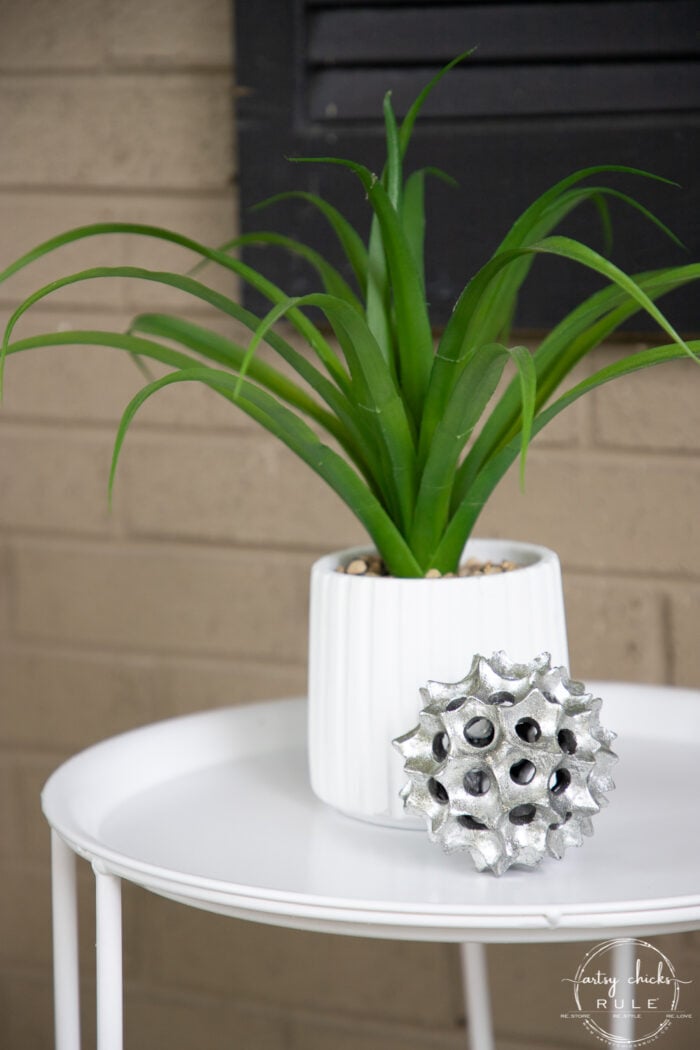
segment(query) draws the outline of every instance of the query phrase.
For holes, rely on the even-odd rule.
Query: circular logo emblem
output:
[[[677,1018],[690,1016],[679,1012],[680,986],[691,982],[680,980],[667,956],[656,947],[640,939],[620,938],[596,945],[586,953],[574,977],[563,979],[572,983],[577,1013],[566,1016],[580,1019],[588,1030],[600,1040],[613,1047],[641,1047],[660,1037]]]

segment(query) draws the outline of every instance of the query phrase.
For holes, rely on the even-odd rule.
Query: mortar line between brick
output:
[[[102,652],[115,656],[123,656],[128,653],[138,656],[149,655],[159,659],[166,659],[170,662],[177,656],[185,655],[194,658],[208,659],[222,658],[236,662],[242,657],[241,653],[233,650],[229,653],[223,652],[221,648],[216,649],[205,646],[183,650],[182,645],[171,647],[167,644],[151,645],[142,649],[135,649],[123,642],[115,642],[113,646],[109,646],[104,640],[100,639],[93,644],[85,641],[85,653]],[[44,645],[54,642],[60,646],[61,637],[52,637],[48,635],[38,633],[33,635],[16,635],[21,639],[35,638],[40,645]],[[261,651],[251,655],[255,662],[263,663],[278,659],[271,645],[271,650],[267,652]]]
[[[679,460],[695,459],[700,465],[700,450],[685,449],[627,448],[619,446],[601,445],[594,447],[578,446],[573,450],[567,447],[558,448],[552,445],[538,449],[534,446],[530,455],[542,460],[546,459],[561,460],[576,458],[578,464],[584,462],[600,466],[605,466],[625,464],[635,460],[645,464],[650,462],[662,465],[669,465]]]
[[[64,435],[74,431],[82,435],[100,437],[108,435],[113,441],[118,421],[107,419],[72,418],[68,420],[39,414],[35,416],[15,415],[9,412],[0,414],[0,426],[4,429],[57,431]],[[145,419],[138,421],[133,432],[133,441],[140,435],[151,438],[162,435],[168,437],[182,435],[186,426],[184,441],[191,435],[196,438],[203,434],[221,438],[231,435],[255,435],[262,437],[266,433],[260,428],[252,428],[243,422],[236,424],[237,415],[232,413],[232,425],[222,424],[193,423],[189,424],[152,421]]]
[[[564,563],[561,568],[564,576],[571,579],[584,579],[608,580],[635,583],[648,586],[664,583],[670,586],[679,585],[692,585],[700,583],[700,575],[695,575],[691,572],[682,570],[671,572],[661,570],[657,573],[648,570],[644,571],[632,569],[613,569],[602,567],[589,567]]]
[[[97,198],[111,197],[140,198],[177,201],[181,199],[186,200],[226,200],[230,198],[231,187],[229,183],[220,187],[170,187],[151,184],[141,186],[132,184],[126,185],[119,184],[114,187],[97,184],[83,183],[77,191],[75,184],[53,183],[28,184],[8,182],[0,185],[0,196],[20,195],[30,197],[43,197],[50,194],[82,200],[87,197],[93,196]]]
[[[199,536],[189,537],[165,533],[131,533],[117,544],[106,535],[50,532],[29,534],[26,528],[0,528],[0,534],[11,547],[13,543],[26,548],[41,548],[67,549],[69,553],[80,553],[89,548],[92,553],[107,552],[128,555],[151,555],[154,550],[172,554],[197,550],[205,557],[235,554],[289,556],[295,559],[308,558],[310,570],[312,561],[331,550],[332,544],[322,548],[317,544],[310,546],[286,542],[262,542],[226,540],[221,538],[210,539]],[[649,569],[589,566],[580,563],[562,562],[562,570],[566,578],[610,580],[648,586],[664,583],[670,586],[681,585],[695,585],[700,583],[700,576],[686,569],[653,571]]]
[[[49,65],[40,67],[14,69],[0,68],[0,82],[16,80],[22,82],[60,80],[68,82],[72,80],[90,80],[102,83],[112,80],[143,78],[149,80],[187,78],[196,77],[201,80],[228,79],[235,94],[242,94],[245,89],[235,84],[230,64],[226,63],[208,65],[201,63],[187,63],[168,65],[154,64],[153,60],[144,59],[143,64],[134,63],[104,66],[100,65],[86,68],[72,67],[53,67]]]
[[[61,657],[75,660],[90,659],[96,662],[114,660],[113,650],[101,649],[98,644],[88,650],[69,641],[65,642],[48,639],[34,640],[30,638],[19,637],[0,645],[0,654],[16,652],[20,655],[33,655],[47,657]],[[267,658],[250,658],[229,656],[221,653],[203,656],[198,653],[185,653],[179,652],[168,658],[168,667],[197,669],[197,664],[206,664],[224,670],[232,665],[247,670],[256,670],[265,669],[270,665]],[[138,670],[141,664],[144,671],[150,670],[156,655],[150,651],[134,650],[123,646],[119,650],[119,661],[128,662],[133,670]],[[280,660],[275,658],[275,667],[291,673],[306,670],[307,665],[305,660],[298,661]]]
[[[282,556],[288,556],[298,561],[304,558],[314,560],[333,549],[331,542],[326,546],[269,541],[265,542],[244,541],[208,540],[198,537],[191,539],[171,535],[133,536],[124,544],[116,545],[104,537],[78,535],[66,536],[55,536],[53,543],[50,536],[29,537],[24,529],[6,529],[5,536],[9,542],[29,550],[52,548],[78,554],[89,548],[93,553],[121,553],[135,555],[152,556],[155,551],[171,554],[186,553],[191,556],[193,547],[199,547],[203,557],[210,558],[217,555],[240,554]]]

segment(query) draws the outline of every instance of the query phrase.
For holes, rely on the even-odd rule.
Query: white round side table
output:
[[[535,871],[510,869],[501,879],[472,871],[468,857],[442,854],[421,832],[384,828],[347,818],[319,802],[310,792],[306,766],[306,706],[303,700],[280,700],[212,711],[160,722],[107,740],[69,759],[50,777],[42,794],[43,811],[52,829],[52,863],[56,1050],[80,1050],[75,855],[91,862],[96,878],[97,950],[97,1021],[99,1050],[122,1049],[122,974],[121,879],[182,903],[225,915],[304,930],[400,939],[456,942],[461,945],[471,1048],[494,1050],[484,945],[495,942],[589,941],[617,937],[625,937],[700,929],[700,844],[687,830],[695,825],[700,692],[666,687],[594,683],[589,687],[604,698],[604,724],[618,733],[616,783],[610,805],[595,818],[595,835],[559,862],[547,858]],[[620,1041],[633,1039],[629,1023],[622,1019],[617,1030]]]

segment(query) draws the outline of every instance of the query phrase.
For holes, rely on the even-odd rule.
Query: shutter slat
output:
[[[312,64],[390,65],[403,62],[446,62],[463,49],[478,44],[473,61],[565,61],[584,58],[612,58],[682,56],[700,53],[700,3],[696,0],[668,0],[664,3],[619,0],[605,3],[575,2],[548,3],[432,4],[401,6],[339,4],[331,8],[307,8],[307,60]]]
[[[437,117],[446,119],[538,115],[687,111],[700,108],[700,65],[685,62],[656,63],[550,65],[509,67],[506,74],[501,67],[473,67],[454,70],[441,86],[439,96],[429,97],[423,110],[424,118]],[[389,86],[392,91],[392,101],[399,116],[403,114],[434,71],[426,68],[408,69],[325,70],[311,76],[309,86],[309,116],[314,121],[372,120],[380,116],[383,95]]]

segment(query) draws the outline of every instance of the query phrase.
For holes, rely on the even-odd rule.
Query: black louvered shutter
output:
[[[657,212],[686,242],[692,258],[700,258],[700,0],[560,0],[556,2],[356,3],[338,0],[243,0],[236,4],[237,83],[244,89],[238,104],[238,134],[243,230],[279,227],[321,247],[333,242],[327,228],[314,209],[298,203],[251,215],[249,205],[291,186],[322,193],[365,230],[370,222],[366,203],[352,176],[335,168],[284,163],[283,157],[329,154],[360,160],[379,171],[382,164],[381,100],[388,87],[400,115],[433,73],[458,52],[477,45],[475,55],[446,77],[427,103],[407,159],[410,167],[437,166],[458,179],[458,191],[437,182],[429,184],[428,292],[436,319],[445,319],[462,287],[495,247],[518,214],[546,187],[577,168],[606,162],[644,168],[683,184],[681,190],[629,177],[616,182]],[[598,282],[573,265],[538,263],[522,301],[518,320],[522,327],[547,328]],[[688,259],[632,209],[613,205],[615,262],[633,272]],[[246,255],[292,295],[313,289],[317,283],[304,264],[268,247],[264,261],[256,248]],[[667,302],[677,324],[689,332],[700,329],[697,295],[684,293]],[[600,249],[603,240],[589,205],[567,223],[565,230]]]

